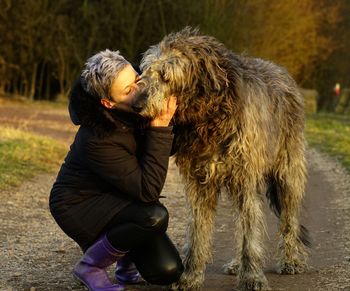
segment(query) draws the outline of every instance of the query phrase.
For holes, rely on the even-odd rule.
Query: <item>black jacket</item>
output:
[[[165,181],[173,138],[172,127],[149,127],[147,121],[136,114],[115,110],[109,110],[100,105],[99,99],[86,94],[79,81],[73,87],[70,97],[70,105],[69,109],[72,121],[80,126],[51,191],[50,198],[50,209],[56,221],[65,232],[82,246],[91,243],[100,233],[112,217],[131,202],[136,200],[146,202],[158,201]]]

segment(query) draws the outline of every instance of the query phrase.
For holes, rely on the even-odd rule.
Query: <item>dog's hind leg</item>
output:
[[[305,189],[306,179],[306,169],[303,144],[297,140],[292,140],[287,146],[287,148],[279,153],[278,164],[274,175],[275,183],[276,183],[274,196],[277,212],[280,212],[280,223],[279,232],[281,237],[280,248],[279,272],[283,274],[292,274],[304,272],[307,268],[306,260],[308,255],[305,249],[305,245],[309,245],[307,234],[307,230],[299,224],[299,212]]]
[[[223,265],[223,270],[226,274],[233,275],[237,275],[239,270],[240,264],[240,260],[238,256],[241,252],[241,240],[242,240],[241,236],[241,232],[236,229],[236,225],[238,224],[238,220],[239,216],[238,211],[238,207],[233,202],[233,208],[232,212],[234,223],[235,228],[234,231],[234,243],[235,255],[232,259],[232,260],[228,262]],[[228,194],[230,200],[231,198],[232,194]],[[231,191],[230,188],[229,191]]]
[[[217,204],[217,199],[220,189],[212,183],[208,184],[201,184],[196,181],[192,180],[187,184],[187,198],[190,203],[190,211],[191,213],[187,231],[187,235],[185,248],[185,257],[184,262],[185,270],[178,283],[172,285],[172,290],[199,290],[204,280],[204,276],[206,265],[211,259],[211,251],[214,222],[215,212]]]

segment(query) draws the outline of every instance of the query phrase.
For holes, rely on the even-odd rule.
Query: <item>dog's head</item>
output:
[[[173,33],[167,36],[157,45],[153,46],[145,52],[140,66],[142,71],[141,80],[138,84],[141,88],[139,96],[135,100],[134,109],[142,115],[150,118],[154,118],[159,115],[162,108],[164,99],[172,95],[176,96],[178,101],[178,105],[176,117],[180,122],[185,122],[204,114],[203,110],[208,108],[208,102],[211,102],[213,95],[218,95],[224,88],[228,86],[228,81],[226,71],[222,66],[223,55],[227,50],[222,44],[212,37],[199,35],[198,31],[186,27],[185,29],[177,33]]]

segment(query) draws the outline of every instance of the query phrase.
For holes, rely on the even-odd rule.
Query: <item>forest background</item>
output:
[[[334,111],[345,113],[350,111],[349,89],[350,81],[350,0],[290,0],[286,1],[272,0],[204,0],[200,1],[180,0],[54,0],[0,0],[0,96],[20,96],[32,100],[53,100],[66,97],[74,80],[78,77],[86,58],[103,49],[119,50],[127,59],[136,64],[140,61],[142,54],[149,46],[157,43],[168,33],[179,30],[186,26],[198,27],[202,33],[213,35],[222,42],[235,53],[267,59],[286,67],[301,87],[313,90],[312,97],[316,99],[317,111]],[[336,94],[334,89],[337,82],[341,87],[340,93]]]

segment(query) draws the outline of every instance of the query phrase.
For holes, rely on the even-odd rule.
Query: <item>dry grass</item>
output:
[[[20,185],[22,181],[32,177],[41,172],[56,172],[66,153],[66,145],[51,138],[43,137],[16,129],[5,127],[0,127],[0,191],[11,187]]]
[[[55,101],[41,100],[33,101],[26,98],[22,96],[1,96],[0,94],[0,106],[20,106],[37,108],[42,109],[63,109],[67,108],[68,101],[68,97],[62,97]]]

